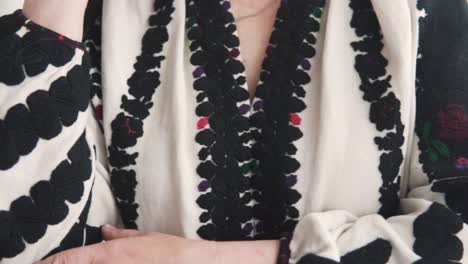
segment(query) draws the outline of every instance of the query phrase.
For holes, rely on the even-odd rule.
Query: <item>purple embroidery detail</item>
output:
[[[263,104],[264,104],[263,100],[258,100],[254,103],[253,107],[255,111],[258,111],[263,109]]]
[[[197,67],[193,73],[193,77],[196,78],[200,78],[205,72],[203,67],[201,66],[199,67]]]
[[[243,115],[247,113],[248,113],[249,109],[250,111],[250,106],[248,104],[244,104],[240,106],[239,109],[240,113]]]
[[[222,5],[224,9],[225,8],[227,10],[231,8],[231,5],[229,1],[225,1]]]
[[[297,175],[291,175],[287,177],[286,180],[286,184],[289,188],[290,187],[294,186],[297,182]]]
[[[311,69],[311,65],[310,62],[306,59],[304,59],[301,64],[302,68],[305,70],[309,70]]]
[[[253,226],[252,223],[248,223],[244,225],[243,230],[246,235],[250,235],[253,230]]]
[[[210,189],[210,184],[207,180],[203,180],[198,186],[198,190],[201,192],[204,192],[208,190],[209,187]]]

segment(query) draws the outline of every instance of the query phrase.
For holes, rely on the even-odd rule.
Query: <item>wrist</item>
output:
[[[212,248],[214,256],[209,263],[224,264],[235,264],[247,262],[251,264],[276,264],[278,259],[280,242],[277,240],[259,240],[257,241],[241,241],[219,242],[213,242]]]
[[[181,249],[181,252],[178,253],[176,258],[173,263],[192,263],[196,260],[198,260],[194,263],[217,264],[224,264],[218,261],[217,254],[218,256],[217,247],[218,243],[214,241],[204,240],[195,240],[187,239]]]
[[[71,1],[55,0],[24,0],[23,12],[26,17],[36,23],[58,33],[76,41],[80,41],[82,40],[84,16],[88,0],[75,0]]]

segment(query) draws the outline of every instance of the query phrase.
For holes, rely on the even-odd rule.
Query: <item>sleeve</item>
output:
[[[400,199],[399,213],[386,218],[378,214],[358,217],[346,211],[333,211],[313,213],[303,216],[290,238],[286,234],[281,240],[279,263],[322,264],[342,263],[347,264],[379,264],[468,263],[468,90],[468,4],[466,0],[443,1],[431,0],[420,0],[417,7],[425,13],[420,19],[420,41],[417,64],[416,89],[416,125],[411,156],[412,172],[409,176],[409,193]]]
[[[83,43],[75,41],[32,22],[19,10],[14,13],[0,17],[0,263],[31,263],[59,251],[100,241],[99,226],[106,223],[118,225],[119,217],[109,184],[109,176],[103,136],[91,99],[90,73],[93,59]]]

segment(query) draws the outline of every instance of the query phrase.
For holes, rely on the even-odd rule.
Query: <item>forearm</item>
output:
[[[213,263],[222,264],[236,264],[240,263],[259,264],[276,264],[279,252],[279,241],[275,240],[264,240],[262,241],[246,241],[224,242],[216,242],[216,256]]]
[[[26,16],[36,23],[48,28],[72,39],[78,41],[82,40],[84,16],[88,0],[75,0],[71,1],[55,0],[25,0],[24,2],[23,11]]]

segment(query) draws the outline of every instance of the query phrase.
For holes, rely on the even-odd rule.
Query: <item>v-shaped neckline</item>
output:
[[[275,26],[270,38],[270,45],[263,64],[259,84],[255,92],[254,101],[250,101],[245,75],[245,67],[239,60],[240,41],[236,35],[237,30],[228,0],[187,0],[187,13],[186,26],[190,52],[189,62],[193,68],[193,89],[197,92],[195,113],[198,118],[195,140],[201,148],[198,154],[200,161],[197,172],[201,178],[201,184],[212,188],[200,190],[200,201],[210,201],[200,216],[204,223],[197,232],[202,238],[215,240],[255,238],[269,239],[293,228],[298,215],[294,213],[294,206],[300,198],[300,193],[294,189],[300,164],[295,157],[297,149],[294,143],[302,138],[301,123],[301,114],[307,107],[305,98],[307,85],[311,80],[311,62],[316,54],[315,46],[320,28],[320,18],[325,0],[283,0],[281,7],[277,11]],[[280,206],[284,209],[281,214],[263,214],[265,207],[252,208],[251,201],[256,201],[261,206]],[[234,209],[232,217],[219,218],[215,208],[219,205]]]
[[[254,85],[254,87],[250,87],[248,82],[247,69],[246,65],[243,60],[243,46],[240,37],[238,24],[236,20],[234,19],[232,23],[235,29],[233,34],[239,38],[239,43],[238,48],[239,54],[238,59],[243,67],[243,71],[239,74],[247,79],[246,83],[242,87],[249,92],[249,96],[248,103],[251,110],[257,96],[257,88],[263,83],[261,76],[262,72],[266,71],[264,62],[268,59],[270,55],[268,51],[273,44],[272,35],[276,28],[277,21],[279,18],[280,9],[284,8],[285,2],[284,0],[280,0],[279,6],[275,12],[274,22],[271,29],[270,35],[266,46],[263,52],[262,62],[258,74],[259,77],[257,81]],[[232,11],[232,0],[225,0],[227,4],[225,5],[225,9],[228,14],[234,18],[235,18],[235,15]],[[250,94],[250,89],[254,89],[253,94]]]
[[[235,28],[233,34],[239,38],[239,43],[238,47],[239,55],[238,59],[243,68],[242,72],[239,74],[247,80],[245,84],[242,87],[249,93],[249,97],[246,102],[249,106],[250,111],[253,107],[253,106],[257,98],[257,92],[258,88],[262,83],[263,81],[261,77],[263,72],[265,71],[265,61],[270,57],[269,50],[273,43],[272,37],[273,33],[276,29],[276,26],[279,15],[281,9],[284,8],[285,2],[281,0],[281,2],[275,13],[275,17],[273,25],[270,35],[268,39],[268,43],[265,48],[262,60],[262,64],[260,68],[259,76],[258,80],[255,84],[253,89],[255,89],[253,95],[250,94],[250,88],[248,82],[247,74],[247,70],[246,65],[243,60],[242,44],[240,42],[239,30],[238,26],[237,21],[233,20],[232,24]],[[235,17],[232,11],[232,5],[231,0],[224,0],[229,4],[225,4],[225,10],[230,16]]]

